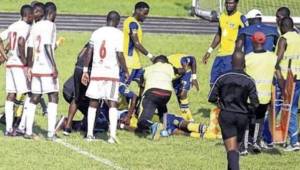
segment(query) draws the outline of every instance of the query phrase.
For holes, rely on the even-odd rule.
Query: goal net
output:
[[[246,14],[249,10],[253,9],[257,9],[261,11],[262,12],[264,16],[263,20],[266,22],[271,22],[271,23],[275,22],[275,14],[278,8],[283,6],[288,7],[291,11],[291,15],[293,18],[295,23],[300,23],[300,0],[239,0],[238,9],[244,14]],[[215,12],[220,13],[224,10],[224,6],[225,0],[192,0],[192,6],[196,9],[195,13],[198,12],[206,12],[217,11]]]

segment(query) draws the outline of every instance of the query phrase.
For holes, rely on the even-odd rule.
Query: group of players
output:
[[[150,8],[146,2],[138,2],[135,6],[133,15],[127,18],[124,22],[123,32],[116,28],[120,22],[120,16],[117,11],[108,12],[106,25],[98,29],[92,34],[91,38],[79,54],[73,75],[64,85],[63,93],[66,101],[70,103],[68,117],[62,119],[56,123],[59,86],[58,79],[58,71],[54,56],[55,50],[63,40],[56,40],[56,28],[55,21],[57,8],[53,2],[42,3],[34,1],[31,5],[23,5],[20,11],[21,19],[9,26],[7,30],[1,33],[0,45],[1,63],[6,62],[6,83],[7,99],[5,103],[5,110],[6,136],[24,135],[25,138],[31,139],[36,137],[32,131],[36,106],[40,101],[43,94],[48,94],[49,99],[47,108],[48,124],[48,130],[47,139],[56,140],[56,131],[62,128],[65,135],[70,135],[73,126],[79,125],[74,129],[87,130],[86,137],[89,141],[95,139],[94,131],[109,129],[109,143],[118,143],[116,133],[118,125],[123,128],[146,134],[151,133],[153,139],[157,139],[160,135],[167,136],[174,134],[183,134],[199,138],[204,135],[206,125],[194,123],[187,98],[187,94],[193,84],[199,91],[196,73],[196,60],[193,56],[185,54],[175,54],[167,57],[162,55],[155,57],[142,46],[142,31],[141,24],[148,15]],[[18,94],[26,95],[22,117],[16,123],[14,119],[14,103]],[[174,89],[175,91],[181,111],[181,116],[167,112],[167,104]],[[142,68],[140,61],[140,53],[148,57],[154,64],[148,68]],[[133,81],[137,82],[140,88],[138,96],[128,88]],[[77,109],[85,115],[82,121],[76,123],[73,119]],[[164,124],[152,122],[152,117],[157,109],[158,120]],[[3,40],[8,40],[7,46],[4,46]]]
[[[141,24],[146,18],[150,10],[149,4],[139,1],[135,6],[133,15],[127,18],[123,24],[123,32],[116,28],[120,22],[120,16],[117,11],[108,12],[106,25],[96,30],[79,54],[73,75],[64,85],[63,93],[66,101],[70,103],[68,117],[61,120],[56,128],[57,105],[59,88],[58,83],[58,70],[54,59],[55,49],[62,41],[56,41],[56,5],[52,2],[45,3],[35,2],[31,5],[24,5],[21,9],[21,19],[9,26],[7,30],[1,33],[0,46],[0,62],[6,62],[6,84],[7,98],[5,104],[6,127],[5,136],[13,136],[17,133],[23,134],[25,138],[34,138],[32,130],[36,106],[43,94],[48,94],[49,100],[47,111],[48,115],[48,139],[55,140],[57,129],[62,128],[65,135],[69,135],[73,129],[82,129],[86,131],[86,138],[89,142],[95,139],[94,132],[98,130],[109,130],[109,143],[118,143],[117,133],[117,127],[123,128],[144,134],[151,134],[154,140],[161,136],[168,136],[177,132],[196,137],[204,136],[205,125],[194,123],[187,96],[189,90],[194,85],[198,91],[196,59],[192,55],[181,54],[153,56],[142,44],[142,31]],[[299,58],[300,52],[297,47],[300,40],[291,18],[289,9],[285,7],[279,8],[276,14],[278,28],[262,24],[262,13],[258,10],[250,10],[246,16],[237,11],[238,0],[225,0],[226,9],[219,19],[219,30],[203,59],[204,65],[215,48],[219,45],[219,53],[214,62],[211,73],[211,85],[212,89],[209,96],[209,101],[217,104],[221,112],[219,119],[222,135],[227,152],[229,169],[238,169],[239,143],[244,142],[244,149],[241,153],[247,153],[249,139],[255,150],[260,151],[263,139],[271,145],[273,138],[268,138],[267,123],[264,124],[265,115],[271,98],[271,89],[274,73],[276,74],[278,88],[283,88],[288,68],[288,60],[292,60],[292,70],[294,74],[299,74],[300,69]],[[297,79],[295,94],[293,100],[289,131],[291,141],[287,150],[300,150],[297,136],[297,118],[298,102],[300,90]],[[17,94],[24,94],[28,96],[25,101],[22,117],[17,127],[13,127],[14,115],[14,103]],[[168,113],[167,104],[170,98],[174,89],[181,111],[181,116],[174,114]],[[140,63],[140,54],[147,56],[154,63],[144,69]],[[85,115],[83,120],[79,123],[72,121],[78,109]],[[138,95],[128,89],[132,82],[137,82],[139,89]],[[159,124],[152,121],[155,111],[157,112]],[[2,42],[8,38],[8,44],[5,48]],[[249,97],[251,105],[248,104]],[[79,124],[79,128],[74,127]]]

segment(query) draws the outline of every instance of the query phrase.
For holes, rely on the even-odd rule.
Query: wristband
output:
[[[148,52],[147,57],[151,59],[152,57],[153,59],[153,55],[152,54]]]
[[[212,47],[208,47],[210,48],[206,51],[211,54],[212,53],[214,49]]]
[[[192,80],[196,80],[197,79],[197,75],[196,74],[192,74]]]
[[[83,72],[86,73],[88,72],[88,67],[83,67]]]

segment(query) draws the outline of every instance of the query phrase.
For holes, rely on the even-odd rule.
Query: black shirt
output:
[[[216,81],[213,86],[209,95],[208,101],[213,103],[217,103],[221,110],[222,111],[233,112],[238,113],[249,114],[254,113],[255,108],[257,108],[259,104],[255,83],[253,79],[242,70],[233,70],[220,76]],[[249,98],[250,104],[247,103]]]

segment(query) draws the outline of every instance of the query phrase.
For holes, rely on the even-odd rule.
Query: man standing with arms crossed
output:
[[[96,113],[99,103],[99,99],[105,100],[108,104],[109,108],[110,132],[110,137],[108,141],[110,143],[119,143],[116,136],[118,113],[117,109],[119,82],[119,75],[120,69],[124,70],[128,78],[128,72],[123,54],[123,35],[121,31],[116,28],[120,21],[120,15],[115,11],[110,11],[107,16],[107,25],[96,30],[92,35],[89,44],[87,48],[87,55],[84,61],[84,65],[82,79],[82,83],[88,87],[86,92],[86,96],[90,98],[90,101],[88,111],[88,127],[86,139],[89,141],[91,141],[95,139],[93,132]],[[89,76],[88,71],[88,66],[92,58],[92,65],[91,76]]]

